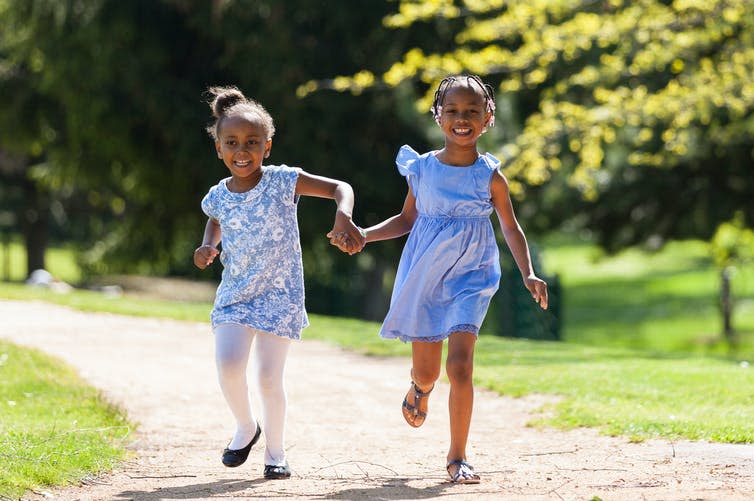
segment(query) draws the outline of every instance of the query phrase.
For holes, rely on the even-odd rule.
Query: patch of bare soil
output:
[[[286,373],[289,402],[287,450],[294,477],[284,481],[263,480],[263,447],[256,445],[246,464],[232,470],[222,466],[219,455],[232,434],[233,422],[219,391],[213,363],[212,337],[208,324],[86,313],[39,302],[0,301],[0,337],[18,344],[32,346],[65,360],[140,424],[130,445],[134,456],[114,472],[67,488],[27,494],[24,500],[197,500],[201,499],[412,500],[428,499],[471,500],[561,500],[565,499],[734,500],[754,499],[754,446],[653,440],[639,443],[603,436],[588,428],[564,432],[526,427],[546,399],[539,397],[513,399],[478,390],[470,438],[469,459],[483,479],[480,485],[452,485],[446,481],[445,456],[448,441],[447,384],[439,383],[430,400],[429,416],[423,427],[414,430],[404,422],[399,407],[408,386],[409,360],[364,357],[313,341],[301,341],[292,348]]]

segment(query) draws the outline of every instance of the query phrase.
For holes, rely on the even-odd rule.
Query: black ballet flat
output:
[[[248,445],[241,449],[236,449],[234,450],[226,448],[224,449],[222,457],[222,463],[227,467],[237,467],[243,464],[247,459],[253,445],[257,443],[261,435],[261,427],[257,421],[257,430],[254,436]]]
[[[279,466],[269,465],[265,465],[264,472],[264,479],[286,479],[291,477],[291,471],[286,460],[285,465]]]

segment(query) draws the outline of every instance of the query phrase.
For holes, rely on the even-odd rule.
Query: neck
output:
[[[446,164],[456,166],[467,166],[473,164],[478,159],[479,155],[476,147],[476,143],[466,146],[462,146],[451,143],[446,143],[445,146],[437,155],[438,160]]]
[[[262,169],[260,168],[248,177],[240,177],[232,176],[230,180],[225,184],[229,191],[236,193],[242,193],[252,189],[260,182],[262,175]]]

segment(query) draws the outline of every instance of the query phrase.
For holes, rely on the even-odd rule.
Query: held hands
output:
[[[194,251],[194,264],[200,269],[204,269],[212,263],[217,255],[220,253],[216,247],[209,245],[202,245]]]
[[[539,305],[542,309],[546,310],[548,306],[548,294],[546,282],[532,274],[524,279],[524,285],[530,292],[533,298]]]
[[[350,218],[337,212],[335,223],[332,229],[326,236],[330,239],[330,243],[338,248],[342,251],[352,255],[361,251],[366,243],[366,235]]]

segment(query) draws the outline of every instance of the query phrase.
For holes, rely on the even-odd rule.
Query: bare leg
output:
[[[414,383],[423,393],[427,393],[433,389],[435,381],[439,378],[443,343],[439,342],[430,343],[424,342],[412,342],[412,359],[413,365],[411,371],[411,376]],[[404,406],[404,416],[411,426],[420,426],[423,422],[424,418],[420,416],[414,416],[408,413]],[[413,406],[416,394],[414,384],[412,384],[406,396],[406,401]],[[420,398],[418,409],[425,416],[428,409],[428,398]]]
[[[456,332],[449,335],[448,346],[448,353],[446,363],[446,370],[450,383],[449,408],[451,442],[447,458],[450,461],[466,459],[466,448],[472,414],[474,395],[472,378],[473,374],[473,359],[476,336],[467,332]],[[451,471],[451,475],[455,472]]]

